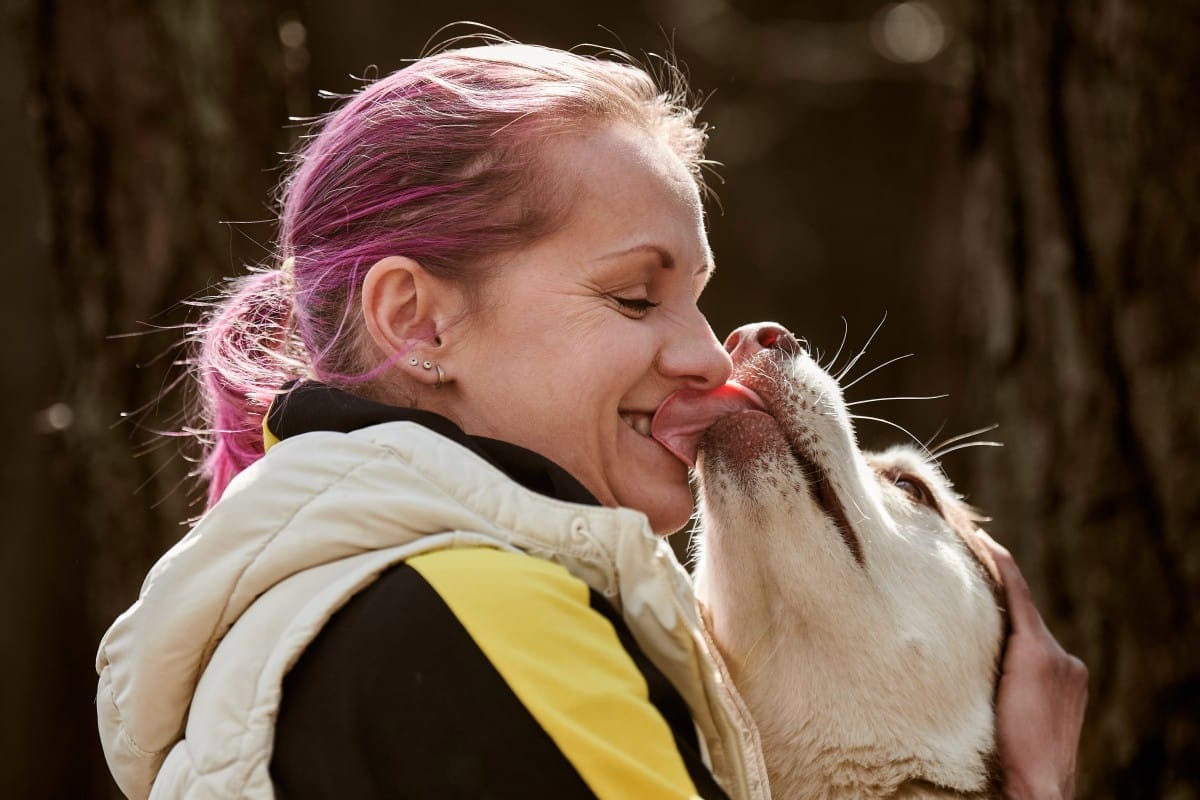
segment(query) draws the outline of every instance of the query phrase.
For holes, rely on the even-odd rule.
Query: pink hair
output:
[[[504,43],[436,52],[363,88],[316,125],[281,186],[279,255],[293,260],[289,269],[258,270],[235,281],[194,334],[200,345],[195,364],[203,391],[202,426],[207,447],[200,474],[209,480],[208,504],[217,502],[231,478],[264,454],[261,421],[271,400],[290,379],[311,378],[345,386],[368,380],[391,364],[364,363],[358,305],[363,276],[375,262],[390,255],[408,255],[436,275],[460,281],[468,289],[479,287],[496,257],[552,232],[570,206],[556,197],[554,176],[538,161],[539,141],[606,120],[627,121],[667,142],[700,184],[706,135],[686,97],[678,70],[668,70],[674,86],[664,89],[644,70],[628,63],[528,45]]]

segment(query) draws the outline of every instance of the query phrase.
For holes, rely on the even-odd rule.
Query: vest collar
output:
[[[285,386],[285,393],[276,398],[264,419],[264,441],[268,449],[277,442],[298,435],[315,431],[333,431],[346,433],[386,422],[407,421],[416,423],[468,449],[524,487],[553,498],[579,504],[600,505],[594,496],[575,478],[553,461],[533,451],[504,441],[468,434],[452,421],[430,411],[389,405],[362,398],[320,382],[304,381]]]

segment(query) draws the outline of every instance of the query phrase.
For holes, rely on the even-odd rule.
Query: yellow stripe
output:
[[[268,451],[271,447],[279,443],[279,440],[268,427],[268,420],[269,408],[268,412],[263,414],[261,426],[262,430],[264,446],[264,452]]]
[[[667,723],[649,701],[645,680],[620,642],[610,622],[589,606],[589,588],[561,567],[543,559],[486,548],[440,550],[408,561],[435,589],[507,683],[598,798],[698,798]]]

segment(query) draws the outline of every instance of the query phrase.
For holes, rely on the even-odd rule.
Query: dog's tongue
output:
[[[765,405],[759,396],[751,390],[737,383],[730,382],[714,390],[706,392],[680,390],[668,397],[658,409],[652,421],[652,436],[668,450],[689,466],[694,466],[700,438],[706,430],[720,418],[743,410],[765,410]]]

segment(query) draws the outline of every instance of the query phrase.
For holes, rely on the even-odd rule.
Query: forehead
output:
[[[685,261],[712,262],[704,227],[704,216],[698,185],[680,158],[663,141],[626,123],[605,123],[592,130],[560,136],[548,144],[545,161],[570,208],[565,227],[582,248],[594,243],[610,250],[653,243],[674,251]]]
[[[678,201],[699,208],[699,195],[696,183],[681,159],[662,138],[629,123],[598,121],[593,127],[556,136],[547,142],[547,155],[551,164],[567,176],[572,176],[586,185],[614,187],[618,184],[632,180],[649,180],[657,183]]]

